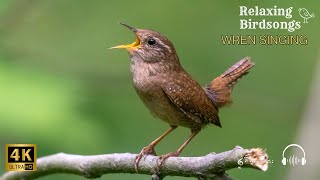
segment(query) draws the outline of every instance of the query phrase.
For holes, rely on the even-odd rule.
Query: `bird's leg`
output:
[[[155,150],[154,152],[154,147],[166,136],[175,129],[178,127],[176,126],[171,126],[171,128],[169,129],[156,139],[153,141],[147,146],[142,149],[140,153],[136,156],[135,161],[135,169],[137,173],[138,171],[138,167],[139,163],[142,158],[143,157],[150,154],[155,155],[156,155]]]
[[[182,151],[188,144],[199,132],[200,131],[196,131],[192,132],[188,139],[180,146],[176,152],[171,152],[167,154],[160,156],[158,160],[158,167],[161,168],[165,160],[169,158],[170,157],[175,157],[179,156]]]

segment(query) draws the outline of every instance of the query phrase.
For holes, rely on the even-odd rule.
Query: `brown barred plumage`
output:
[[[222,107],[227,105],[231,103],[232,102],[231,97],[232,90],[234,85],[237,83],[240,78],[249,73],[249,71],[255,64],[251,61],[249,57],[246,57],[235,64],[228,69],[222,74],[218,77],[213,80],[205,89],[208,96],[213,102],[217,107]]]

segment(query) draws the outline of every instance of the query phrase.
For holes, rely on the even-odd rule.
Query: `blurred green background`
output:
[[[240,81],[235,88],[233,96],[234,103],[231,107],[222,109],[220,115],[223,128],[209,127],[202,131],[183,152],[181,156],[199,156],[214,152],[219,152],[231,149],[238,145],[248,148],[253,147],[266,148],[270,157],[274,162],[266,173],[248,169],[236,169],[229,171],[229,175],[237,179],[257,180],[284,179],[288,168],[281,165],[281,155],[284,147],[295,141],[302,119],[313,76],[320,45],[319,40],[319,9],[313,8],[320,3],[313,1],[237,1],[232,0],[222,1],[154,1],[108,1],[98,0],[94,1],[56,0],[1,0],[0,5],[0,148],[0,174],[4,173],[4,146],[8,143],[33,143],[38,145],[38,157],[60,152],[88,155],[121,152],[137,153],[145,146],[166,130],[168,125],[154,118],[139,100],[132,86],[129,68],[129,58],[125,51],[107,49],[112,46],[134,41],[134,35],[117,23],[124,22],[139,28],[150,28],[163,33],[174,43],[182,64],[187,71],[203,85],[209,82],[238,60],[249,55],[257,65],[251,73]],[[294,6],[294,18],[300,18],[297,14],[297,8],[302,7],[311,8],[316,15],[315,19],[310,19],[308,24],[302,24],[302,28],[291,33],[285,30],[239,30],[239,5],[271,7],[275,5],[285,7]],[[238,45],[230,46],[222,45],[220,36],[231,35],[308,35],[309,45],[264,46],[260,45],[242,46]],[[189,134],[189,129],[179,128],[155,148],[159,155],[173,151],[182,144]],[[151,179],[148,175],[108,174],[100,179]],[[85,179],[74,175],[59,174],[47,176],[41,179]],[[169,177],[165,179],[186,179],[178,177]]]

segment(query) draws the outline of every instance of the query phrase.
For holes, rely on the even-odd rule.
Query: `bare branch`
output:
[[[135,172],[134,161],[137,154],[123,153],[100,155],[92,155],[88,156],[60,153],[39,158],[37,162],[37,171],[31,172],[7,172],[0,178],[4,180],[27,179],[33,179],[51,174],[60,173],[65,173],[74,174],[90,178],[97,178],[109,173],[132,173],[152,175],[152,179],[161,179],[166,176],[176,176],[195,177],[199,179],[232,179],[224,173],[229,169],[241,167],[253,168],[266,171],[268,167],[268,157],[264,150],[259,148],[249,149],[244,149],[238,146],[232,150],[231,150],[217,154],[213,153],[200,157],[171,157],[165,161],[163,167],[159,170],[157,167],[157,156],[148,156],[144,159],[142,159],[139,165],[139,172]]]

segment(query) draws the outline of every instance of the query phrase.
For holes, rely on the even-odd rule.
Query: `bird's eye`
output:
[[[153,45],[156,44],[156,40],[152,38],[149,38],[147,42],[149,45]]]

